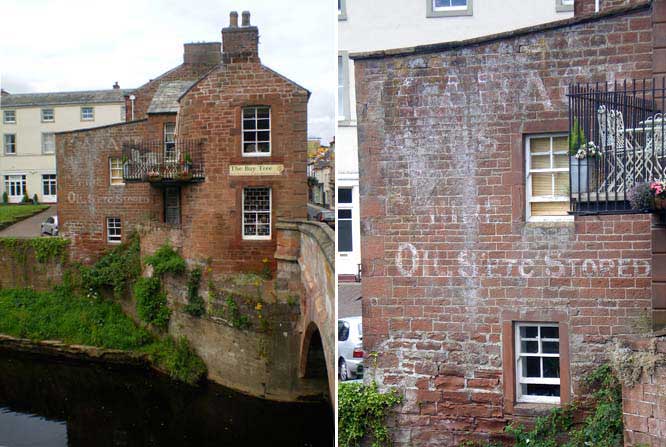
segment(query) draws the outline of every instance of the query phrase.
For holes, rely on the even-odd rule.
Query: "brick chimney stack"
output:
[[[224,63],[243,62],[259,62],[258,49],[258,27],[250,25],[250,12],[246,11],[242,12],[242,20],[240,28],[238,25],[238,14],[235,10],[230,13],[230,19],[229,26],[222,29],[222,57]]]
[[[183,62],[186,64],[192,64],[215,65],[219,64],[221,60],[221,44],[218,42],[203,42],[199,43],[188,43],[184,44],[184,53]]]

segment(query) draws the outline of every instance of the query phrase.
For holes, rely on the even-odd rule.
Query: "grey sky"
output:
[[[309,102],[308,131],[309,137],[320,137],[327,144],[334,136],[335,60],[335,36],[336,12],[333,0],[292,0],[285,2],[270,0],[116,0],[112,2],[84,0],[1,0],[0,13],[4,19],[0,31],[0,81],[2,88],[12,93],[98,89],[110,88],[116,80],[123,89],[137,87],[182,62],[183,42],[221,41],[221,28],[228,25],[230,10],[250,10],[252,24],[260,28],[260,55],[262,63],[295,81],[313,92]]]

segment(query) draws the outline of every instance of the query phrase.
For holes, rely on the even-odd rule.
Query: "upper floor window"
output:
[[[54,122],[55,120],[54,109],[50,108],[44,108],[46,109],[41,109],[41,118],[42,122]]]
[[[110,158],[110,185],[120,185],[124,184],[123,171],[123,161],[119,158]]]
[[[339,53],[338,58],[338,120],[351,120],[350,101],[349,63],[348,52],[344,51]]]
[[[338,0],[338,20],[346,20],[347,18],[346,4],[346,0]]]
[[[243,234],[243,239],[271,239],[271,188],[265,187],[250,187],[243,189],[243,220],[242,224]]]
[[[473,11],[472,4],[474,0],[426,0],[427,13],[427,17],[466,16],[472,15]]]
[[[271,152],[271,137],[270,108],[266,106],[259,106],[255,107],[245,107],[242,111],[242,140],[243,156],[270,156]]]
[[[560,341],[559,328],[557,324],[518,323],[515,330],[516,384],[516,401],[521,402],[550,403],[560,403]]]
[[[7,155],[16,155],[17,151],[16,150],[16,135],[14,134],[4,134],[3,138],[4,150],[4,154]]]
[[[16,111],[14,110],[7,110],[3,111],[3,123],[8,124],[15,124],[16,122]]]
[[[84,121],[93,121],[94,119],[94,108],[92,107],[81,107],[81,120]]]
[[[568,138],[566,134],[557,135],[533,136],[526,138],[526,190],[527,200],[526,213],[528,221],[567,220],[570,207],[569,161]]]
[[[564,12],[573,11],[574,9],[574,0],[556,0],[556,11],[559,12]]]
[[[42,154],[55,154],[55,133],[42,133]]]
[[[164,128],[164,143],[165,159],[170,162],[175,162],[177,158],[176,148],[175,131],[175,123],[165,123]]]

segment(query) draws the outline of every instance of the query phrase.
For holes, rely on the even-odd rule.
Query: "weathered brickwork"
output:
[[[517,322],[553,322],[559,324],[561,341],[561,399],[564,403],[578,394],[581,375],[607,359],[607,347],[612,337],[643,331],[651,319],[652,256],[650,215],[577,216],[574,222],[525,223],[525,136],[568,131],[567,87],[575,81],[611,81],[652,76],[652,16],[648,3],[620,13],[592,19],[572,19],[551,27],[471,42],[411,51],[355,56],[359,142],[363,244],[364,350],[379,353],[377,367],[367,375],[404,391],[405,400],[394,423],[397,446],[457,446],[464,440],[497,437],[509,420],[534,415],[534,409],[515,403],[513,323]]]
[[[625,446],[630,447],[644,445],[656,447],[666,447],[666,368],[662,362],[666,356],[666,342],[663,338],[656,342],[635,341],[629,344],[635,353],[642,353],[647,354],[654,358],[662,358],[652,374],[644,372],[640,379],[639,383],[634,386],[624,386],[622,394],[625,431]]]
[[[144,230],[164,221],[163,190],[145,182],[110,185],[109,157],[122,157],[122,144],[132,141],[161,141],[165,123],[178,123],[176,138],[202,140],[205,182],[182,185],[180,199],[180,235],[183,256],[187,259],[206,262],[217,272],[261,270],[266,258],[274,268],[275,236],[267,240],[248,240],[242,238],[242,194],[245,187],[258,186],[271,188],[271,220],[273,224],[280,218],[301,218],[306,216],[306,144],[308,91],[262,65],[257,53],[258,31],[255,26],[223,29],[224,54],[219,53],[220,43],[185,44],[184,63],[135,91],[134,111],[137,121],[116,126],[59,134],[57,138],[61,228],[64,235],[73,239],[73,255],[75,259],[90,261],[107,248],[105,222],[107,217],[120,217],[123,223],[123,239],[140,223]],[[271,156],[249,157],[242,155],[241,115],[243,106],[270,106],[271,122],[270,136]],[[174,80],[198,81],[180,97],[179,113],[146,113],[160,84]],[[230,165],[258,165],[276,165],[284,167],[280,174],[257,176],[230,176]]]
[[[599,5],[599,11],[603,12],[614,8],[639,4],[644,2],[644,0],[577,0],[574,3],[574,13],[577,17],[579,15],[592,14],[595,12],[596,2],[598,1]]]

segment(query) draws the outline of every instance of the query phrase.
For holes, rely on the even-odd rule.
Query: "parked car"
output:
[[[48,234],[52,236],[58,236],[58,216],[51,216],[46,219],[41,225],[41,235]]]
[[[362,317],[353,317],[343,318],[338,320],[338,344],[339,350],[338,369],[338,373],[340,381],[345,381],[351,378],[362,378],[364,369],[363,363],[364,353],[362,345]]]
[[[332,210],[324,210],[319,212],[315,215],[315,219],[318,221],[327,223],[327,224],[333,228],[334,228],[335,222],[335,212]]]

